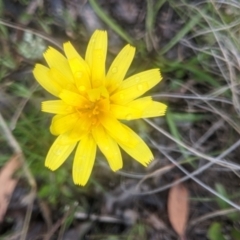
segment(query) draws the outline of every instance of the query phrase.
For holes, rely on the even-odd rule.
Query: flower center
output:
[[[97,102],[93,103],[91,101],[88,107],[87,106],[87,110],[88,114],[87,115],[92,125],[96,125],[98,123],[99,119],[100,116],[102,111],[100,110],[102,110],[99,105],[100,105],[98,100]]]
[[[102,116],[108,112],[110,108],[109,95],[106,89],[107,88],[101,87],[100,88],[92,89],[87,91],[87,97],[88,101],[84,106],[83,108],[78,109],[78,111],[82,114],[83,118],[85,116],[90,123],[92,124],[90,125],[96,125],[98,124],[101,117]]]

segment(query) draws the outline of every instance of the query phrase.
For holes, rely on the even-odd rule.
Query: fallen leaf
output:
[[[189,208],[189,193],[186,187],[182,184],[178,184],[173,186],[170,190],[168,198],[168,211],[169,219],[171,223],[173,228],[178,234],[181,238],[182,239],[184,239],[186,226],[188,218]]]
[[[21,155],[17,154],[19,155],[15,155],[10,159],[8,161],[2,168],[0,172],[0,218],[0,222],[2,222],[8,206],[10,200],[13,192],[17,183],[17,181],[16,179],[12,179],[12,177],[15,171],[19,168],[21,164],[19,160],[19,156]]]

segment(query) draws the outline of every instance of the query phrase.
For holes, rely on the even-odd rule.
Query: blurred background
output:
[[[240,158],[240,126],[239,122],[240,108],[239,88],[240,76],[240,1],[208,0],[204,1],[180,0],[98,0],[0,0],[0,239],[25,240],[46,239],[133,240],[165,240],[184,239],[205,240],[240,239]],[[72,156],[54,173],[44,167],[45,156],[55,137],[50,134],[49,127],[52,115],[41,112],[41,101],[52,98],[33,78],[32,71],[36,63],[46,64],[42,55],[49,45],[61,51],[63,42],[70,41],[83,57],[90,35],[97,29],[103,29],[108,31],[108,55],[106,65],[107,69],[121,48],[128,43],[136,47],[136,55],[127,76],[153,68],[160,68],[163,76],[163,81],[150,91],[154,99],[166,103],[169,107],[166,116],[149,120],[128,121],[127,125],[136,130],[152,149],[155,159],[146,169],[123,152],[124,166],[122,170],[114,173],[110,170],[104,157],[99,153],[89,183],[84,187],[75,186],[71,180]]]

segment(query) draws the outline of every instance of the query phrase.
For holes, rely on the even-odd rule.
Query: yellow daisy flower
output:
[[[132,130],[118,120],[130,120],[160,116],[164,115],[167,107],[164,103],[153,101],[151,97],[146,97],[138,98],[162,80],[159,69],[148,70],[134,75],[124,80],[125,75],[133,59],[135,52],[135,48],[127,44],[120,52],[114,60],[106,74],[105,71],[105,63],[107,51],[107,31],[96,30],[93,34],[88,45],[85,57],[85,60],[79,55],[70,42],[66,42],[63,46],[66,57],[56,50],[50,47],[43,55],[49,67],[46,67],[40,64],[36,64],[33,74],[40,85],[53,95],[61,100],[42,101],[42,111],[50,113],[57,114],[53,117],[50,129],[51,133],[58,136],[49,151],[44,165],[54,171],[61,166],[77,145],[77,147],[73,163],[72,175],[74,183],[82,186],[86,184],[90,176],[94,164],[97,146],[106,158],[112,170],[116,171],[122,168],[122,158],[119,146],[133,158],[145,166],[153,159],[152,152],[141,138]]]

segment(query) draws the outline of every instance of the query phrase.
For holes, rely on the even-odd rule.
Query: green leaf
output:
[[[209,229],[208,228],[207,237],[211,240],[225,240],[225,239],[221,231],[222,227],[223,226],[219,223],[217,222],[213,222],[215,223],[212,223]]]
[[[200,121],[206,118],[207,118],[207,116],[202,114],[190,113],[180,113],[174,112],[176,113],[171,113],[172,117],[175,120],[173,121],[184,122],[193,122]]]
[[[224,197],[228,199],[229,199],[229,197],[223,185],[218,183],[215,184],[216,191]],[[225,209],[229,207],[229,204],[227,203],[223,200],[219,198],[216,199],[216,200],[218,204],[221,209]]]
[[[101,19],[104,22],[108,25],[121,37],[128,42],[132,44],[133,43],[133,39],[119,26],[117,22],[113,19],[105,12],[102,9],[99,5],[98,1],[94,0],[89,0],[89,2],[91,6],[95,12]]]
[[[233,230],[232,228],[231,235],[232,239],[235,240],[239,240],[240,238],[240,230],[234,228]]]
[[[198,25],[201,18],[202,18],[202,14],[198,13],[196,13],[196,15],[191,18],[189,22],[185,24],[181,30],[179,31],[178,32],[167,45],[165,45],[163,49],[160,52],[161,56],[162,55],[167,52],[185,36],[189,31],[193,29],[193,28],[197,23]]]
[[[170,130],[171,134],[179,141],[182,141],[180,131],[179,133],[178,128],[176,124],[176,121],[175,121],[173,113],[169,112],[171,111],[169,109],[166,115],[166,121]],[[188,157],[187,153],[183,147],[179,145],[179,148],[181,152],[185,159],[189,158]]]

